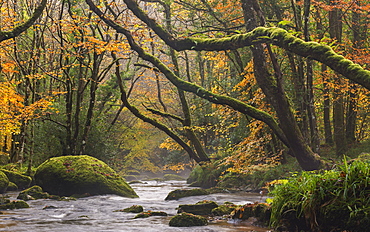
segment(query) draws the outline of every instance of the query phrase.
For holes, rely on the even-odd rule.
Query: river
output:
[[[47,199],[28,201],[30,208],[4,211],[0,216],[0,231],[19,232],[29,231],[38,232],[116,232],[124,231],[133,232],[174,232],[178,231],[205,232],[240,231],[248,231],[265,232],[269,229],[251,226],[247,223],[237,222],[231,220],[227,221],[210,221],[209,226],[183,228],[173,227],[169,227],[168,224],[170,217],[176,214],[176,207],[181,204],[193,204],[202,200],[211,200],[221,204],[227,201],[240,205],[257,201],[262,201],[259,195],[250,193],[224,194],[214,194],[202,196],[196,196],[183,198],[179,200],[167,201],[163,200],[171,190],[188,188],[184,181],[168,181],[164,182],[150,181],[132,185],[139,197],[134,199],[111,195],[95,196],[78,199],[74,201],[59,201]],[[137,214],[113,211],[126,208],[133,205],[142,205],[145,211],[163,211],[169,213],[168,217],[153,216],[148,218],[132,219]],[[19,192],[7,193],[14,201]]]

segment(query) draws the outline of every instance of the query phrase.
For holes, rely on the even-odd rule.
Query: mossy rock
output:
[[[39,186],[36,185],[20,192],[17,198],[25,201],[30,200],[43,199],[47,199],[49,198],[49,194],[43,191],[43,189]]]
[[[0,194],[4,193],[6,191],[9,184],[9,180],[5,173],[1,171],[0,172]]]
[[[169,215],[165,212],[161,211],[148,211],[150,214],[150,216],[167,216]]]
[[[134,218],[134,219],[141,218],[146,218],[152,216],[167,216],[169,215],[165,212],[161,211],[149,211],[145,212],[141,212],[137,214]]]
[[[8,186],[7,191],[17,191],[18,190],[18,186],[14,183],[13,182],[9,182]]]
[[[211,210],[212,215],[217,216],[229,215],[229,214],[235,210],[238,206],[232,203],[225,203],[221,205],[219,205],[219,206]]]
[[[193,214],[198,215],[210,215],[212,214],[212,210],[218,207],[217,203],[213,202],[215,201],[210,201],[204,200],[206,201],[201,201],[195,204],[189,204],[179,205],[178,209],[178,213],[180,213],[184,212]]]
[[[166,181],[174,180],[181,181],[185,180],[186,179],[178,175],[172,174],[166,174],[163,176],[163,180]]]
[[[134,219],[141,218],[146,218],[152,216],[167,216],[169,215],[165,212],[161,211],[149,211],[145,212],[141,212],[137,214],[134,218]]]
[[[35,175],[36,184],[41,186],[46,191],[52,194],[63,196],[70,196],[76,194],[87,194],[91,195],[114,194],[126,197],[138,197],[134,190],[128,185],[124,179],[105,163],[93,157],[86,155],[82,155],[78,156],[64,156],[52,158],[46,161],[37,168]]]
[[[12,209],[29,208],[29,206],[26,202],[21,200],[22,201],[12,201],[8,203],[0,205],[0,210]]]
[[[169,222],[169,226],[176,227],[185,227],[200,226],[204,226],[208,224],[208,223],[207,219],[203,217],[198,215],[194,215],[189,213],[180,213],[182,214],[178,214],[171,218]]]
[[[124,212],[136,213],[140,213],[143,212],[144,208],[143,210],[143,206],[139,205],[133,205],[133,206],[126,208],[122,210],[118,210]]]
[[[0,170],[5,173],[7,176],[10,182],[12,182],[16,184],[20,190],[28,188],[31,184],[32,180],[32,178],[28,176],[20,174],[20,173],[3,169]]]
[[[207,190],[203,189],[195,188],[197,189],[192,189],[188,190],[180,189],[174,190],[169,193],[165,199],[166,200],[177,200],[181,198],[192,196],[207,195],[210,193]]]
[[[129,182],[130,186],[132,184],[144,184],[146,183],[138,180],[134,180]]]
[[[255,203],[253,204],[247,204],[241,207],[235,209],[231,214],[233,219],[239,219],[246,220],[252,217],[256,218],[258,224],[266,225],[269,224],[271,215],[271,207],[269,204],[263,203]]]
[[[148,212],[142,212],[138,214],[134,217],[134,219],[141,218],[147,218],[151,216],[152,215]]]

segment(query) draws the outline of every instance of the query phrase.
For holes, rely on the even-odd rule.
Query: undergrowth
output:
[[[354,231],[366,231],[370,225],[370,165],[369,161],[354,160],[349,165],[345,159],[343,164],[336,167],[335,169],[327,171],[303,172],[290,178],[285,184],[278,185],[272,190],[271,194],[273,197],[271,223],[273,227],[277,228],[281,227],[289,231],[341,231],[345,230]]]

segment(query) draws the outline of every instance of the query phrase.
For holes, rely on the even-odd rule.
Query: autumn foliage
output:
[[[124,174],[146,170],[154,172],[166,166],[178,170],[194,165],[193,160],[199,163],[215,160],[228,167],[227,172],[248,173],[275,165],[293,154],[304,169],[318,169],[322,163],[318,161],[323,147],[334,147],[338,156],[344,154],[347,148],[369,138],[368,90],[333,71],[322,63],[297,55],[293,48],[270,45],[278,42],[270,39],[269,34],[256,37],[246,46],[238,45],[254,27],[261,26],[264,31],[280,33],[279,28],[301,45],[306,41],[314,41],[367,69],[369,64],[368,16],[369,4],[364,1],[257,1],[253,0],[141,1],[63,1],[49,5],[37,18],[33,17],[39,4],[29,3],[24,5],[10,1],[1,1],[1,32],[9,32],[33,18],[29,27],[10,39],[3,40],[0,47],[1,83],[0,146],[2,151],[13,155],[15,159],[34,160],[38,162],[55,155],[92,153],[113,164]],[[313,165],[304,166],[304,159],[298,159],[302,153],[311,158]],[[230,42],[231,38],[239,38],[237,43]],[[212,47],[213,42],[221,45],[216,48]],[[226,45],[234,49],[223,49]]]

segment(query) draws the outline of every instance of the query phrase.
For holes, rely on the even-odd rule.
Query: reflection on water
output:
[[[260,201],[260,197],[255,194],[246,193],[230,194],[215,194],[204,196],[194,196],[172,201],[163,201],[170,191],[181,188],[187,188],[185,182],[181,181],[173,181],[163,182],[149,181],[146,183],[132,185],[139,197],[134,199],[121,197],[114,195],[95,196],[79,199],[74,201],[37,200],[28,202],[31,208],[14,210],[3,211],[4,214],[0,215],[0,231],[5,231],[14,232],[18,231],[53,232],[55,231],[62,232],[68,231],[73,232],[112,232],[127,231],[170,232],[175,231],[208,232],[231,231],[255,231],[264,232],[269,231],[264,228],[252,227],[245,223],[229,221],[210,221],[208,226],[184,228],[169,227],[168,224],[170,217],[176,214],[178,205],[183,204],[193,204],[202,200],[212,200],[220,204],[228,201],[240,205],[251,202]],[[142,205],[145,211],[163,211],[169,213],[168,217],[153,216],[148,218],[132,219],[136,214],[120,212],[113,212],[134,205]],[[11,193],[12,200],[15,200],[18,193]]]

